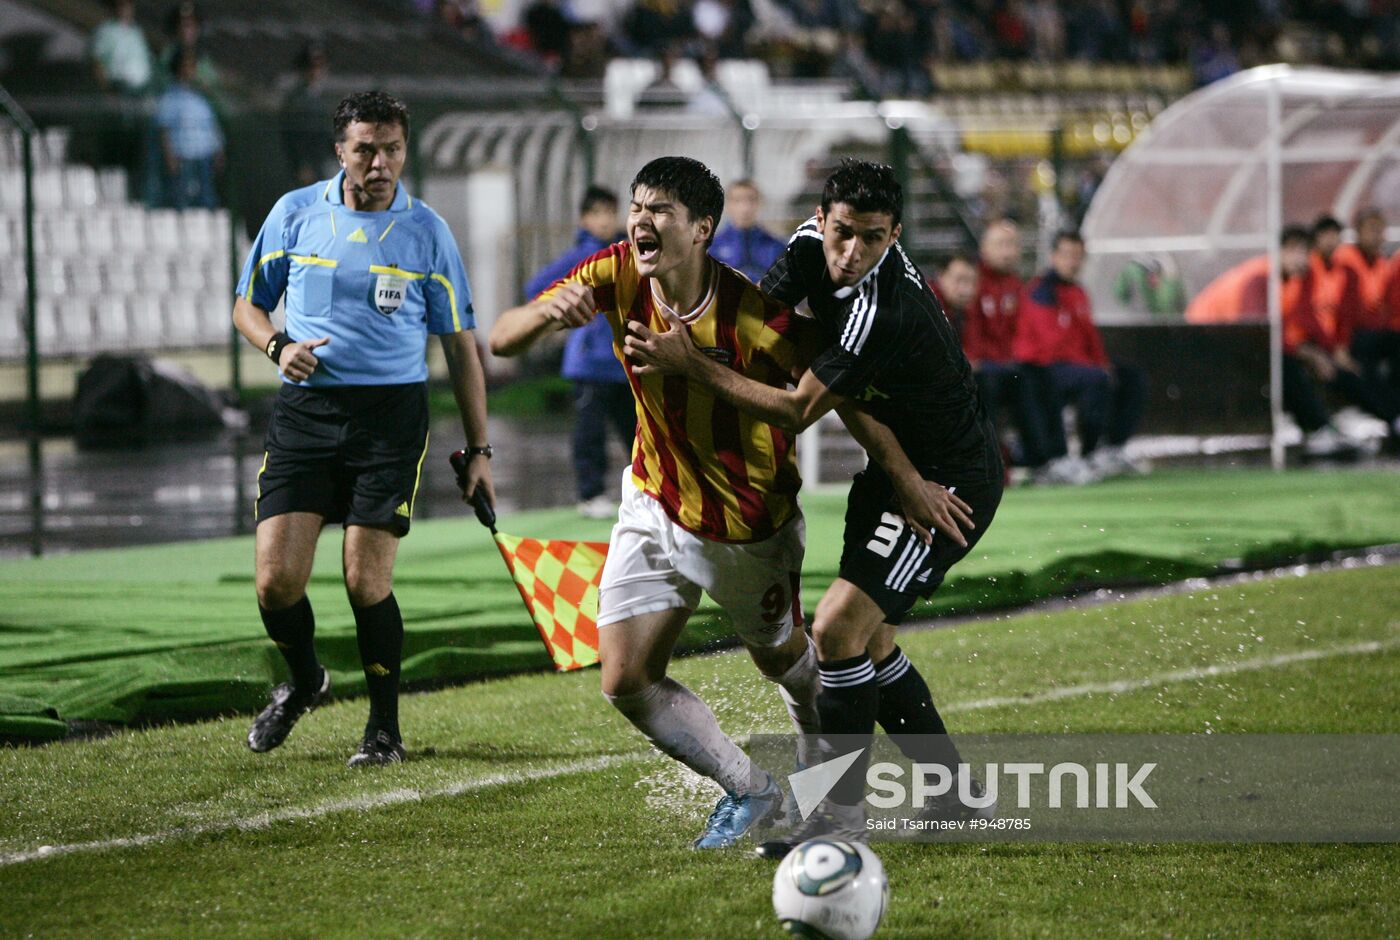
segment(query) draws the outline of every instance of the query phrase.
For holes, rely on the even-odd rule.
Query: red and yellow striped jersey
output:
[[[633,447],[632,477],[637,487],[660,502],[673,522],[702,537],[716,541],[745,542],[766,539],[796,515],[800,476],[796,466],[793,435],[757,419],[716,398],[710,390],[677,375],[637,375],[621,350],[627,322],[637,320],[660,332],[669,329],[647,278],[639,276],[630,244],[624,240],[592,256],[539,296],[547,297],[568,280],[590,286],[599,311],[612,325],[615,352],[624,363],[636,402],[638,425]],[[707,295],[693,313],[684,317],[692,339],[707,355],[750,378],[777,388],[787,385],[797,359],[800,319],[789,309],[769,299],[738,272],[710,258]]]

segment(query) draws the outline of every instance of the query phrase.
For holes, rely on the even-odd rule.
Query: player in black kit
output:
[[[955,333],[924,277],[898,244],[903,193],[889,166],[847,160],[826,182],[819,212],[796,230],[783,254],[762,280],[762,290],[783,304],[807,303],[815,321],[818,351],[795,389],[779,390],[747,379],[704,356],[678,321],[664,334],[633,323],[626,353],[649,371],[679,373],[712,388],[719,397],[774,425],[798,431],[837,408],[872,460],[855,478],[849,495],[839,576],[818,605],[812,626],[823,681],[818,703],[823,734],[872,735],[877,720],[887,732],[909,735],[911,757],[957,769],[958,757],[923,678],[894,643],[894,630],[918,600],[932,593],[987,529],[1001,500],[1004,471],[994,430],[979,401],[972,372]],[[846,773],[823,808],[783,842],[764,845],[764,854],[781,855],[789,846],[819,834],[864,839],[864,759]],[[936,812],[962,815],[991,813],[957,803],[957,785]],[[969,779],[963,787],[980,799],[980,785]]]

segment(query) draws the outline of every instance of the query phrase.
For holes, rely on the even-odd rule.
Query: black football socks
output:
[[[942,764],[956,774],[960,757],[934,704],[927,683],[899,647],[895,646],[890,655],[874,666],[879,691],[878,704],[878,721],[887,734],[896,736],[895,741],[908,758],[917,762]]]
[[[833,802],[848,806],[858,805],[863,800],[870,739],[873,735],[878,712],[881,690],[877,684],[874,666],[866,652],[855,657],[819,663],[821,686],[817,701],[823,735],[857,735],[865,742],[865,751],[846,772],[831,792],[830,798]],[[850,750],[849,746],[838,746],[833,743],[831,753],[838,757]]]
[[[293,685],[298,695],[313,695],[322,685],[322,672],[314,649],[314,614],[308,597],[304,595],[300,600],[288,607],[277,610],[269,610],[259,605],[260,614],[267,634],[282,654],[290,670]]]
[[[370,698],[370,713],[366,730],[366,739],[382,729],[398,741],[400,737],[398,718],[398,692],[404,631],[402,617],[395,597],[392,592],[381,601],[368,607],[352,607],[357,625],[357,640]]]

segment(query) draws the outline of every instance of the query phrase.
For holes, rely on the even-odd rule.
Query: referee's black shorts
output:
[[[900,624],[918,599],[930,596],[941,584],[950,568],[969,553],[991,524],[1004,490],[1000,479],[974,485],[950,486],[952,491],[970,505],[976,529],[962,531],[969,545],[962,547],[935,529],[932,544],[926,545],[900,514],[891,479],[879,468],[872,465],[855,476],[848,499],[839,577],[857,586],[877,603],[889,624]]]
[[[327,388],[305,388],[284,383],[279,391],[267,431],[263,465],[259,473],[255,515],[257,522],[288,512],[319,513],[327,523],[390,527],[399,537],[408,533],[428,437],[428,403],[426,383],[385,386],[351,386]]]

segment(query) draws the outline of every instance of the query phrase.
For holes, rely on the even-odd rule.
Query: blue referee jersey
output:
[[[356,212],[343,203],[343,171],[332,179],[286,193],[269,213],[247,259],[237,289],[240,296],[271,312],[285,295],[285,332],[296,342],[328,335],[332,341],[314,350],[320,365],[301,386],[314,387],[403,384],[427,380],[426,336],[475,328],[469,285],[456,243],[446,223],[429,207],[411,197],[400,182],[390,209],[378,212]]]

